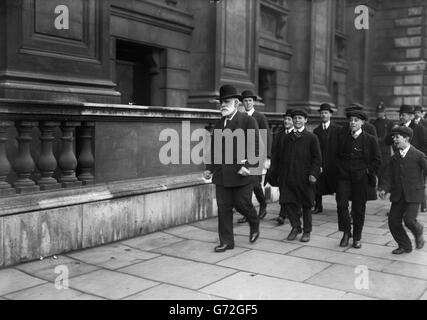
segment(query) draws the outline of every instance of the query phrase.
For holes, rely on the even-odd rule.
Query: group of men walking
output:
[[[382,198],[390,191],[391,208],[388,219],[390,230],[399,247],[392,252],[398,254],[412,251],[412,244],[403,227],[402,221],[415,236],[416,249],[424,246],[423,227],[417,220],[418,210],[426,211],[424,185],[427,168],[427,122],[422,117],[422,108],[402,105],[399,111],[400,121],[397,125],[386,118],[384,104],[377,105],[377,119],[370,123],[362,105],[354,103],[345,110],[348,121],[343,127],[334,123],[331,118],[334,111],[332,105],[323,102],[319,109],[321,123],[310,133],[306,127],[308,115],[303,109],[288,110],[283,116],[283,127],[271,135],[266,117],[253,109],[256,95],[247,90],[240,95],[233,86],[225,85],[220,88],[221,120],[215,125],[214,134],[223,135],[227,128],[231,134],[238,129],[245,131],[245,146],[253,145],[254,151],[259,154],[261,144],[266,147],[266,159],[263,165],[267,172],[265,181],[280,188],[280,212],[276,222],[282,225],[287,217],[292,228],[286,240],[294,241],[301,232],[300,242],[309,242],[312,229],[312,215],[323,211],[322,195],[335,194],[337,205],[338,229],[344,233],[339,245],[346,248],[351,238],[353,248],[361,248],[362,235],[367,201],[377,199],[377,190]],[[236,157],[237,141],[232,145],[233,163],[214,163],[208,164],[204,176],[216,185],[220,245],[215,248],[216,253],[234,248],[233,223],[233,208],[244,216],[238,222],[248,222],[250,227],[249,242],[255,242],[259,236],[259,222],[266,214],[266,200],[261,186],[262,176],[258,173],[254,175],[250,170],[258,165],[246,160]],[[263,139],[247,144],[250,130],[260,130],[268,131]],[[258,215],[252,202],[253,191],[260,204]],[[244,102],[245,112],[238,112],[240,100]]]

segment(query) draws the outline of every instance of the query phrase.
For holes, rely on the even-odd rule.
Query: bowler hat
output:
[[[328,103],[324,103],[320,105],[319,112],[324,111],[328,111],[332,113],[333,113],[333,111],[332,106]]]
[[[409,137],[411,140],[413,136],[413,131],[410,127],[402,126],[397,126],[393,128],[392,129],[391,134],[392,136],[398,134]]]
[[[296,115],[302,116],[306,118],[308,118],[308,115],[306,111],[302,109],[295,109],[293,110],[292,110],[290,114],[291,114],[291,117],[298,116]]]
[[[283,114],[283,117],[291,117],[292,119],[292,113],[293,109],[289,109],[285,111],[287,112]]]
[[[362,120],[365,120],[365,122],[368,118],[365,112],[361,110],[352,110],[346,113],[347,118],[354,117],[356,117]]]
[[[376,107],[376,111],[377,113],[384,112],[385,112],[385,107],[383,102],[380,102]]]
[[[422,106],[421,106],[418,105],[414,107],[414,112],[418,111],[423,112],[423,110]]]
[[[219,99],[222,100],[230,98],[236,98],[241,99],[241,95],[238,94],[236,89],[234,86],[230,85],[225,85],[221,86],[219,91],[220,93]]]
[[[399,113],[403,113],[414,114],[414,112],[415,112],[413,107],[409,105],[403,104],[400,108]]]
[[[253,100],[257,100],[257,96],[250,90],[246,90],[244,91],[243,91],[241,95],[242,97],[242,99],[247,98],[253,98]]]

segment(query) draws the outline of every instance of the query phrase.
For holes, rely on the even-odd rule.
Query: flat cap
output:
[[[308,115],[306,111],[302,109],[295,109],[291,111],[291,115],[292,117],[297,116],[297,115],[302,116],[306,118],[308,118]]]
[[[356,117],[362,120],[365,120],[365,122],[368,118],[365,112],[361,110],[353,110],[346,113],[347,118],[354,117]]]
[[[410,127],[402,126],[397,126],[393,128],[392,127],[391,136],[399,134],[400,135],[409,137],[411,140],[413,136],[413,131]]]

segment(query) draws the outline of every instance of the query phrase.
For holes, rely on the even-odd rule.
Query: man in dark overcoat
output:
[[[327,103],[323,103],[320,107],[319,112],[320,114],[321,124],[312,131],[318,138],[322,155],[322,172],[316,184],[316,190],[315,207],[313,213],[319,213],[323,211],[322,199],[322,195],[334,194],[336,192],[337,178],[336,156],[339,136],[341,131],[341,126],[337,125],[331,121],[333,110],[331,105]]]
[[[361,237],[364,223],[366,204],[368,197],[368,186],[374,187],[376,184],[376,177],[381,161],[381,157],[377,139],[373,136],[363,131],[362,126],[367,119],[367,115],[362,110],[354,110],[347,113],[349,120],[349,126],[350,130],[346,133],[339,136],[337,157],[338,177],[338,181],[336,197],[337,202],[339,231],[344,233],[339,246],[345,247],[348,246],[351,235],[351,219],[349,211],[349,201],[352,201],[353,235],[353,248],[361,248]]]
[[[392,129],[392,135],[396,149],[395,153],[392,157],[388,172],[389,178],[384,186],[384,190],[379,194],[383,199],[387,193],[391,192],[390,199],[392,203],[388,219],[389,228],[394,239],[398,243],[398,248],[392,251],[393,254],[400,254],[407,253],[412,251],[412,244],[402,224],[402,220],[407,228],[411,231],[414,236],[417,249],[421,249],[424,245],[423,230],[423,225],[418,222],[417,219],[419,204],[425,200],[424,183],[424,177],[427,172],[427,157],[423,153],[412,146],[409,142],[413,134],[413,130],[409,127],[403,126],[399,126]]]
[[[254,243],[259,236],[259,218],[252,203],[253,179],[250,170],[259,165],[255,156],[259,156],[258,126],[254,118],[246,114],[237,111],[240,96],[232,85],[225,85],[220,88],[220,101],[222,118],[216,123],[211,140],[211,152],[204,176],[208,180],[212,178],[212,183],[216,185],[216,199],[218,207],[218,228],[220,245],[215,248],[215,252],[222,252],[234,248],[233,221],[233,207],[248,219],[250,229],[249,242]],[[247,141],[251,130],[255,141]],[[242,136],[244,141],[239,141]],[[243,149],[237,147],[243,145]],[[239,151],[243,150],[242,155]]]
[[[386,109],[382,101],[377,105],[376,110],[377,118],[371,122],[375,126],[378,136],[378,140],[380,148],[382,160],[378,175],[378,189],[383,190],[384,179],[386,178],[386,173],[391,157],[391,146],[387,145],[385,140],[390,133],[394,125],[393,121],[387,119],[386,114]]]
[[[277,169],[280,169],[280,161],[279,163],[280,150],[282,150],[285,139],[286,136],[292,133],[294,127],[292,118],[291,114],[292,110],[288,109],[284,115],[283,113],[283,126],[278,131],[273,134],[272,143],[272,155],[271,166],[266,177],[267,181],[270,185],[279,187],[279,193],[284,192],[280,188],[277,181],[278,177]],[[279,225],[283,225],[287,216],[287,212],[284,203],[280,203],[280,210],[278,218],[276,220]]]
[[[266,141],[262,141],[264,146],[266,146],[267,157],[266,161],[264,165],[265,169],[269,169],[271,162],[271,146],[272,142],[270,130],[267,119],[265,115],[255,110],[254,106],[254,102],[257,100],[257,96],[250,90],[246,90],[241,93],[243,105],[247,114],[253,117],[257,122],[259,129],[264,131],[265,134],[261,134],[261,137],[265,136]],[[254,193],[256,198],[260,205],[258,214],[260,219],[263,219],[267,213],[266,209],[267,205],[265,195],[262,186],[262,174],[254,177]],[[238,220],[239,223],[244,223],[248,220],[244,217]]]
[[[310,241],[310,234],[312,230],[312,222],[311,211],[314,201],[315,184],[320,174],[321,158],[320,146],[317,137],[312,133],[307,131],[305,127],[308,116],[306,112],[302,109],[292,110],[291,116],[294,124],[294,129],[292,133],[285,136],[278,159],[279,166],[278,171],[278,181],[280,189],[280,203],[285,205],[292,228],[287,238],[289,240],[295,240],[298,234],[304,231],[300,241],[305,242]],[[303,230],[301,227],[301,210],[303,219]]]
[[[424,118],[424,112],[422,106],[418,105],[414,107],[414,122],[419,125],[424,126],[422,127],[427,128],[427,120],[425,119]]]

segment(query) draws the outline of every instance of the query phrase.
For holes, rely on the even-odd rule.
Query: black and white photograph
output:
[[[150,300],[162,316],[174,319],[238,317],[252,320],[266,315],[266,302],[278,314],[286,309],[282,301],[427,300],[427,213],[426,194],[427,154],[427,0],[0,0],[0,301],[0,308],[10,300]]]

